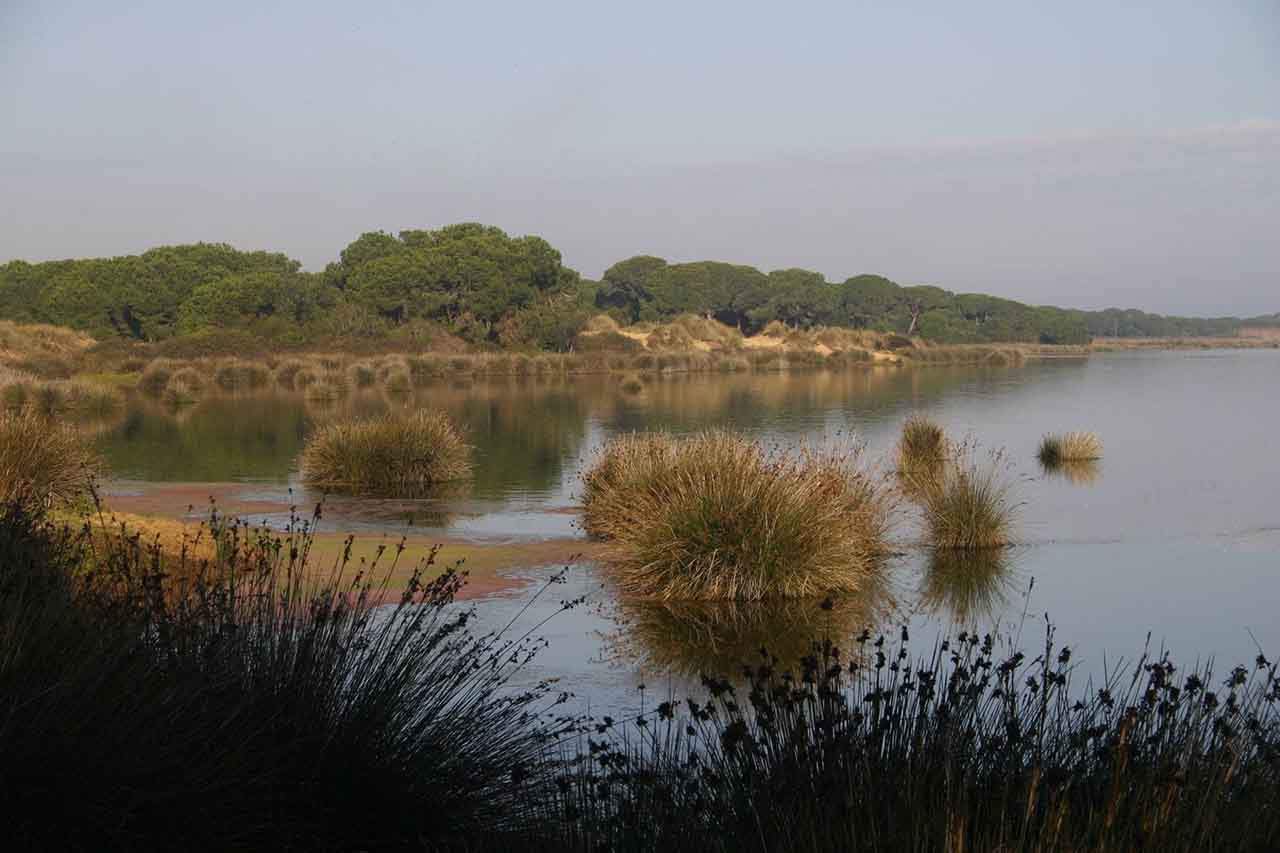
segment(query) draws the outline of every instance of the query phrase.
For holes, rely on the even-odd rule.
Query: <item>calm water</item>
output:
[[[552,642],[534,675],[556,675],[599,708],[632,704],[639,681],[679,689],[687,675],[709,666],[728,666],[766,641],[772,649],[800,649],[809,636],[873,625],[889,630],[904,622],[927,641],[958,625],[997,626],[1038,642],[1045,613],[1091,668],[1140,651],[1148,634],[1185,663],[1211,655],[1230,663],[1254,658],[1260,646],[1280,655],[1280,353],[1268,350],[1182,353],[1123,353],[1005,368],[882,369],[841,373],[669,377],[653,380],[638,394],[623,393],[617,376],[427,388],[406,399],[360,394],[334,407],[312,407],[294,394],[213,399],[175,412],[136,400],[122,422],[99,439],[123,491],[158,482],[238,482],[247,497],[314,500],[296,480],[295,461],[309,430],[329,418],[420,405],[443,407],[464,424],[475,447],[476,479],[468,493],[444,503],[331,500],[326,523],[340,529],[423,532],[487,542],[580,537],[571,509],[580,471],[603,440],[617,432],[657,428],[685,431],[728,425],[770,441],[790,443],[827,438],[864,440],[871,461],[886,458],[907,413],[926,410],[953,435],[1005,450],[1022,507],[1017,546],[997,565],[931,566],[915,548],[892,566],[881,589],[825,613],[804,602],[788,608],[648,607],[613,600],[599,568],[580,564],[522,618],[537,621],[562,598],[586,595],[587,604],[555,618],[542,631]],[[1105,459],[1089,477],[1043,476],[1033,456],[1042,433],[1074,429],[1096,430],[1105,442]],[[528,600],[532,588],[479,603],[485,621],[503,623]],[[530,578],[546,578],[548,568],[529,567]],[[899,533],[909,544],[911,525]]]

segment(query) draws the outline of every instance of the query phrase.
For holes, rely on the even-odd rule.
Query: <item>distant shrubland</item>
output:
[[[775,323],[796,330],[836,327],[912,336],[939,343],[1084,344],[1093,336],[1216,336],[1237,334],[1241,320],[1164,317],[1133,310],[1081,311],[1030,305],[983,294],[959,294],[930,285],[903,286],[878,275],[856,275],[838,283],[805,269],[763,270],[721,262],[670,263],[658,257],[637,256],[612,265],[597,283],[564,266],[560,252],[539,236],[513,237],[494,227],[466,222],[437,229],[363,233],[321,272],[305,272],[299,262],[277,252],[239,250],[225,244],[203,243],[155,248],[139,255],[29,263],[18,259],[0,266],[0,317],[14,322],[55,324],[86,332],[100,340],[164,342],[167,357],[184,358],[333,342],[414,350],[480,346],[570,351],[592,317],[605,312],[620,324],[667,323],[685,314],[716,321],[749,336]]]

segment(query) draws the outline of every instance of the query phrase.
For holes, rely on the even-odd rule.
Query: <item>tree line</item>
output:
[[[363,233],[321,272],[307,272],[283,253],[240,251],[226,244],[169,245],[131,256],[28,263],[17,259],[0,267],[0,318],[67,325],[94,334],[152,341],[220,330],[247,330],[260,337],[298,344],[357,335],[376,336],[417,323],[437,324],[471,343],[564,350],[593,314],[606,312],[622,323],[660,322],[688,312],[712,318],[752,335],[774,321],[796,328],[830,325],[895,332],[947,343],[1012,341],[1079,345],[1099,336],[1231,335],[1241,327],[1240,319],[1171,317],[1131,310],[1083,311],[1032,305],[988,295],[956,293],[927,285],[904,286],[878,275],[862,274],[835,283],[816,272],[795,268],[765,272],[749,266],[712,261],[673,264],[654,256],[635,256],[612,265],[597,282],[565,266],[559,251],[538,236],[513,237],[495,227],[465,222],[434,230]]]

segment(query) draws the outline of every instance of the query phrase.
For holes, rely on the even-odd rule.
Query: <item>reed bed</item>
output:
[[[34,411],[0,412],[0,506],[17,505],[29,513],[46,507],[75,505],[86,497],[92,478],[102,471],[102,462],[85,439],[74,427],[48,418]]]
[[[889,495],[858,463],[858,450],[806,450],[796,454],[773,450],[729,432],[709,431],[685,439],[659,434],[622,436],[611,441],[583,480],[584,527],[607,541],[605,552],[612,576],[626,595],[664,600],[811,597],[865,588],[877,574],[888,551]]]
[[[320,427],[308,440],[301,457],[302,474],[308,485],[321,489],[356,493],[411,497],[425,494],[438,485],[466,479],[471,475],[470,450],[459,430],[445,413],[419,410],[407,415],[388,415],[375,419],[342,421]]]
[[[1052,468],[1066,462],[1087,462],[1099,460],[1102,455],[1102,441],[1096,434],[1091,432],[1069,432],[1065,434],[1047,434],[1042,439],[1037,452],[1037,458],[1045,468]]]
[[[850,644],[821,641],[797,662],[764,656],[743,671],[745,685],[706,675],[701,695],[661,702],[630,722],[603,718],[561,774],[542,849],[637,851],[797,851],[896,850],[1247,851],[1275,849],[1280,840],[1280,689],[1275,666],[1264,657],[1222,675],[1204,666],[1182,671],[1165,655],[1147,654],[1083,687],[1074,681],[1073,649],[1056,644],[1051,628],[1041,649],[997,651],[993,637],[962,632],[925,655],[912,655],[905,627],[898,642],[864,632]]]

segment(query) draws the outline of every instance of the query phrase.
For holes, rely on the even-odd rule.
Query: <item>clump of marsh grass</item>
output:
[[[634,395],[641,393],[644,389],[644,385],[637,376],[627,376],[622,381],[619,387],[625,394]]]
[[[141,392],[153,397],[158,397],[162,395],[172,375],[181,368],[181,364],[169,359],[154,359],[146,365],[139,378],[137,386]]]
[[[947,439],[942,427],[925,415],[917,413],[912,415],[904,422],[898,446],[898,456],[899,468],[903,473],[936,468],[943,463],[947,455]]]
[[[264,387],[270,378],[270,374],[265,365],[241,360],[236,360],[220,364],[214,374],[214,382],[225,391],[238,391],[258,389]]]
[[[1047,434],[1042,439],[1037,452],[1037,457],[1041,464],[1049,469],[1070,461],[1092,461],[1100,459],[1102,455],[1102,444],[1100,438],[1093,432],[1071,432],[1064,434]]]
[[[327,370],[317,376],[315,380],[306,384],[303,397],[310,402],[333,402],[344,396],[348,390],[346,376],[341,372],[334,370]]]
[[[86,497],[92,478],[102,470],[102,462],[78,430],[29,410],[0,414],[0,506],[19,504],[30,512],[43,507],[74,505]]]
[[[104,419],[113,416],[121,410],[123,403],[120,391],[116,388],[80,380],[33,380],[17,381],[0,389],[0,402],[7,411],[29,411],[47,418],[68,416],[80,420]]]
[[[831,592],[862,590],[878,573],[888,549],[889,497],[871,475],[858,467],[859,450],[806,450],[796,453],[768,450],[741,435],[711,430],[683,439],[660,433],[617,437],[604,448],[599,461],[584,475],[584,527],[607,541],[605,555],[617,583],[626,594],[655,599],[752,599],[823,596]]]
[[[295,390],[295,380],[299,372],[307,369],[307,363],[298,359],[287,359],[280,362],[274,369],[273,378],[276,384],[287,390]]]
[[[198,371],[190,367],[186,367],[178,370],[170,377],[163,393],[163,399],[171,405],[181,405],[196,402],[204,392],[206,387],[205,377]]]
[[[366,362],[356,362],[348,367],[347,374],[351,384],[358,388],[368,388],[374,385],[377,381],[377,372],[374,366]]]
[[[438,485],[466,479],[471,474],[470,449],[459,430],[444,413],[420,410],[407,415],[388,415],[374,419],[345,421],[322,426],[308,439],[301,458],[302,474],[308,485],[321,489],[392,496],[412,496],[426,493]]]
[[[929,545],[936,550],[1000,548],[1011,544],[1012,529],[1017,507],[1012,497],[1012,486],[1004,474],[1003,454],[996,452],[986,466],[975,462],[973,449],[960,448],[944,467],[942,475],[918,491],[918,498],[923,514],[925,534]]]

